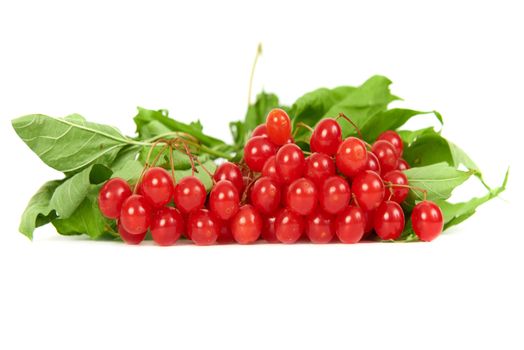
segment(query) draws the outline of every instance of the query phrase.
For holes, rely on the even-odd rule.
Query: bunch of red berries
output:
[[[100,189],[98,206],[105,217],[118,220],[118,231],[124,242],[139,244],[150,230],[153,240],[160,245],[173,245],[183,234],[197,245],[209,245],[219,242],[253,243],[261,237],[268,242],[295,243],[305,234],[312,243],[328,243],[336,237],[343,243],[356,243],[374,230],[380,239],[391,240],[399,238],[405,227],[404,211],[400,205],[406,198],[411,187],[403,171],[410,166],[402,158],[403,142],[395,131],[385,131],[372,146],[365,143],[362,138],[350,137],[343,140],[340,125],[336,119],[322,119],[312,132],[310,143],[311,153],[307,158],[291,137],[292,128],[289,116],[282,109],[274,109],[268,114],[266,123],[257,127],[245,145],[243,162],[248,168],[229,162],[221,164],[213,175],[213,186],[208,197],[203,183],[195,176],[185,177],[175,184],[174,177],[162,167],[147,167],[133,191],[127,181],[117,178],[111,179]],[[411,216],[413,230],[421,240],[430,241],[441,233],[443,226],[442,212],[435,203],[425,200],[414,206]]]

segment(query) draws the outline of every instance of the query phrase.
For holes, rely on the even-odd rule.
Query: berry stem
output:
[[[254,76],[256,68],[259,58],[262,54],[262,45],[260,42],[257,47],[257,50],[255,58],[252,67],[250,75],[249,85],[248,92],[248,107],[251,106],[252,87],[253,85]]]
[[[358,134],[360,139],[364,140],[362,134],[360,130],[354,122],[348,117],[344,114],[345,113],[340,112],[336,119],[338,120],[338,119],[342,118],[349,122],[354,128]]]
[[[294,129],[293,136],[294,138],[296,135],[296,134],[300,128],[304,128],[308,130],[312,133],[314,132],[314,129],[310,126],[302,122],[298,122],[295,126],[297,127]]]
[[[407,188],[413,190],[424,193],[423,194],[423,200],[426,201],[427,197],[427,190],[420,187],[410,185],[394,184],[390,182],[385,182],[386,187],[390,188],[393,187]]]
[[[173,152],[173,146],[171,143],[169,146],[170,157],[169,158],[170,162],[170,166],[173,180],[173,184],[176,185],[177,181],[176,182],[175,171],[174,165]]]

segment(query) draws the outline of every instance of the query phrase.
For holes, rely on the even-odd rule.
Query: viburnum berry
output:
[[[184,219],[177,209],[170,207],[165,207],[158,210],[154,215],[152,220],[150,229],[153,240],[158,244],[164,246],[173,245],[179,239],[185,228]]]
[[[392,130],[387,130],[380,134],[377,140],[384,140],[390,142],[393,146],[396,152],[397,157],[401,157],[403,153],[403,142],[399,134],[396,132]]]
[[[402,159],[399,159],[397,167],[397,170],[403,171],[409,169],[410,167],[406,160]]]
[[[338,214],[336,219],[335,226],[336,233],[338,237],[341,242],[350,244],[359,242],[362,238],[365,232],[366,220],[365,213],[361,208],[351,205],[339,214]]]
[[[174,202],[176,206],[181,212],[183,214],[187,214],[195,210],[203,208],[207,194],[204,186],[200,180],[194,176],[188,176],[180,180],[176,186],[174,192]]]
[[[207,209],[196,209],[189,214],[187,221],[187,229],[190,239],[197,245],[211,245],[216,243],[220,230],[221,223],[219,219]]]
[[[397,202],[391,201],[386,201],[381,203],[379,207],[376,210],[374,216],[374,229],[378,236],[384,240],[394,240],[399,238],[405,226],[405,220],[404,213],[401,207]]]
[[[378,159],[375,155],[374,153],[367,151],[368,159],[367,165],[365,170],[370,170],[376,172],[377,174],[381,174],[381,169],[380,164]]]
[[[339,176],[332,176],[325,179],[319,191],[319,197],[320,207],[327,213],[332,214],[336,214],[340,212],[348,206],[351,196],[351,192],[350,187],[346,180]]]
[[[394,170],[389,172],[383,176],[383,180],[385,183],[390,185],[386,190],[386,194],[385,198],[396,202],[400,204],[405,200],[409,192],[408,181],[407,177],[402,171]]]
[[[365,215],[366,223],[364,232],[367,233],[371,232],[373,230],[374,222],[374,215],[375,211],[373,210],[369,211],[364,211]]]
[[[278,174],[284,183],[288,184],[301,177],[305,170],[305,161],[303,153],[301,149],[295,144],[286,144],[280,148],[276,155],[276,169]]]
[[[287,143],[291,136],[291,121],[289,117],[285,111],[277,108],[270,111],[266,119],[266,123],[267,133],[270,140],[275,144],[279,146]]]
[[[216,216],[222,220],[228,220],[235,215],[238,210],[240,205],[240,201],[239,196],[237,189],[230,181],[226,180],[221,180],[214,185],[210,193],[209,200],[209,208]]]
[[[235,241],[232,235],[230,227],[229,222],[225,221],[222,221],[219,225],[220,228],[217,240],[218,243],[225,244],[234,243]]]
[[[331,157],[323,153],[317,153],[312,154],[305,159],[306,163],[305,171],[304,176],[312,180],[316,185],[320,186],[325,179],[336,174],[335,166],[334,162]]]
[[[278,240],[282,243],[290,244],[291,243],[295,243],[302,235],[304,231],[305,224],[303,219],[301,216],[286,208],[282,208],[279,212],[276,217],[275,224],[275,234]]]
[[[278,184],[282,183],[282,180],[279,175],[276,169],[276,157],[275,155],[268,158],[265,163],[262,170],[262,176],[264,177],[268,177],[274,181]]]
[[[364,170],[368,162],[366,146],[363,141],[355,137],[348,137],[340,144],[336,154],[336,165],[339,171],[346,176],[353,177],[363,170]]]
[[[231,219],[230,224],[231,232],[235,241],[241,244],[249,244],[255,242],[261,234],[263,223],[262,217],[252,205],[247,204],[241,207],[235,216]]]
[[[118,178],[114,178],[107,181],[100,190],[98,196],[98,203],[101,213],[106,217],[112,219],[116,219],[120,217],[122,205],[125,200],[133,194],[128,183],[124,179]]]
[[[312,152],[319,152],[331,156],[335,155],[342,140],[342,136],[341,129],[339,123],[335,119],[329,118],[325,118],[320,121],[316,126],[314,130],[310,139],[310,147]]]
[[[267,128],[265,124],[261,124],[254,128],[251,134],[251,137],[262,136],[268,137],[268,135]]]
[[[388,141],[382,140],[377,140],[372,146],[372,151],[378,159],[381,167],[381,173],[384,174],[388,172],[397,168],[399,158],[396,152],[397,152],[394,146]]]
[[[335,233],[334,222],[333,217],[326,213],[320,210],[315,210],[312,214],[307,217],[306,222],[305,230],[306,234],[311,242],[316,243],[327,243],[331,241]]]
[[[152,167],[145,172],[140,183],[140,192],[154,207],[159,208],[164,206],[172,200],[174,188],[173,180],[168,171],[160,167]]]
[[[122,205],[120,217],[120,222],[124,230],[131,234],[137,235],[145,233],[148,229],[150,227],[153,210],[151,205],[147,199],[141,195],[134,194],[127,198]]]
[[[147,231],[142,232],[144,233],[136,234],[132,234],[125,230],[122,225],[120,221],[119,221],[117,225],[117,228],[120,236],[123,241],[128,244],[132,245],[136,245],[141,243],[144,239],[146,235]]]
[[[296,180],[290,184],[287,190],[286,197],[286,206],[291,210],[301,215],[310,215],[317,206],[318,202],[318,194],[315,186],[313,182],[306,178],[301,178]]]
[[[414,231],[421,241],[431,241],[437,237],[443,230],[444,221],[442,212],[439,206],[431,201],[425,200],[415,205],[411,215],[411,222]]]
[[[251,189],[250,195],[251,203],[261,214],[266,215],[270,215],[276,212],[280,204],[281,200],[281,195],[280,188],[277,183],[268,177],[262,177],[256,180]]]
[[[359,206],[365,211],[373,210],[379,206],[383,200],[385,195],[385,189],[383,181],[378,174],[372,171],[367,170],[362,172],[354,178],[352,185],[352,190]]]
[[[243,176],[241,171],[239,167],[235,164],[230,162],[225,162],[218,166],[213,176],[214,180],[218,182],[222,180],[227,180],[231,182],[237,189],[239,195],[242,195],[245,187],[244,186]]]
[[[263,217],[263,226],[261,235],[262,239],[269,243],[278,243],[279,241],[276,236],[275,228],[275,224],[276,218],[271,216],[267,217]]]
[[[255,172],[260,172],[268,158],[275,154],[277,150],[276,146],[272,143],[268,137],[261,136],[253,137],[247,141],[244,147],[244,159],[246,163],[251,170]]]

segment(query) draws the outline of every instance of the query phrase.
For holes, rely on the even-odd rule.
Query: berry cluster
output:
[[[126,181],[116,178],[110,180],[100,189],[98,206],[105,217],[118,220],[118,230],[122,239],[129,244],[139,244],[150,230],[153,240],[160,245],[173,245],[183,234],[197,245],[209,245],[219,242],[253,243],[261,237],[268,242],[295,243],[305,235],[313,243],[327,243],[336,238],[344,243],[357,243],[373,231],[383,240],[392,240],[399,238],[405,227],[404,211],[400,205],[406,198],[411,187],[403,171],[410,166],[402,159],[403,145],[401,138],[395,131],[386,131],[370,146],[360,136],[343,139],[338,119],[327,118],[320,121],[312,131],[308,156],[293,142],[291,120],[284,110],[274,109],[268,114],[266,123],[255,128],[250,139],[245,144],[243,161],[240,165],[229,162],[221,164],[213,175],[213,186],[208,197],[203,183],[195,176],[185,177],[175,184],[173,176],[161,167],[146,168],[133,192]],[[422,241],[430,241],[437,237],[443,229],[443,217],[440,208],[433,202],[425,200],[415,205],[411,214],[412,229]]]

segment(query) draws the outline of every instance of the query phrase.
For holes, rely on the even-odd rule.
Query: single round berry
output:
[[[318,202],[318,196],[316,188],[313,182],[306,178],[300,178],[291,183],[288,188],[286,195],[286,207],[300,215],[310,215],[317,206]]]
[[[301,177],[305,170],[305,161],[303,153],[301,149],[295,144],[286,144],[280,148],[276,155],[276,169],[278,174],[284,183],[288,184]]]
[[[203,208],[205,202],[206,196],[206,190],[204,186],[200,180],[194,176],[189,176],[180,180],[176,186],[174,192],[174,202],[176,206],[181,212],[183,214],[187,214],[195,210]]]
[[[366,220],[364,211],[361,208],[351,205],[339,214],[338,214],[336,219],[335,226],[336,233],[338,237],[341,242],[350,244],[359,242],[362,238],[365,232]]]
[[[235,215],[238,210],[240,205],[240,201],[238,192],[236,188],[230,181],[226,180],[222,180],[214,185],[210,193],[209,200],[209,208],[216,216],[222,220],[228,220]]]
[[[173,245],[179,239],[185,228],[184,219],[177,209],[170,207],[164,207],[156,212],[153,217],[150,229],[153,240],[158,244],[162,246],[166,246]]]
[[[443,215],[441,210],[438,205],[431,201],[426,200],[415,205],[411,215],[412,228],[421,241],[432,241],[442,232],[444,223]]]
[[[359,206],[365,211],[369,211],[378,207],[384,199],[385,193],[385,187],[383,182],[379,175],[372,171],[366,170],[357,175],[353,181],[352,186],[352,190]]]
[[[241,207],[235,216],[231,219],[230,224],[231,232],[235,241],[241,244],[249,244],[255,242],[261,234],[263,223],[262,217],[253,206],[248,204]]]
[[[302,235],[304,231],[304,221],[301,216],[286,208],[282,208],[276,217],[275,224],[275,234],[278,240],[283,243],[289,244],[298,241]]]
[[[130,196],[132,195],[131,189],[128,183],[124,180],[120,178],[114,178],[107,181],[102,187],[99,192],[98,199],[98,203],[101,213],[106,217],[112,219],[116,219],[120,217],[121,210],[123,202]]]
[[[279,175],[276,169],[276,156],[274,155],[267,159],[262,170],[262,176],[271,178],[274,181],[278,184],[282,183],[282,180]]]
[[[374,230],[381,239],[386,240],[394,240],[399,238],[405,226],[405,219],[403,211],[401,207],[398,203],[391,201],[384,201],[376,210],[374,216]]]
[[[394,147],[390,142],[383,140],[379,140],[374,143],[372,147],[372,151],[378,159],[381,167],[381,173],[384,174],[388,172],[397,168],[399,158]]]
[[[268,135],[267,128],[265,124],[261,124],[256,127],[253,130],[251,134],[251,137],[262,136],[268,137]]]
[[[360,172],[365,169],[368,161],[366,147],[363,141],[354,137],[348,137],[340,144],[336,154],[336,166],[341,173],[347,176],[352,177],[356,175]]]
[[[368,151],[367,153],[368,157],[368,161],[365,170],[370,170],[376,172],[377,174],[381,174],[381,169],[380,164],[378,159],[375,155],[374,153]]]
[[[251,170],[255,172],[260,172],[268,158],[275,154],[277,150],[275,145],[267,137],[261,136],[257,136],[248,140],[245,145],[244,150],[244,159],[246,163]]]
[[[276,212],[280,204],[281,198],[281,194],[280,189],[277,183],[268,177],[261,177],[254,183],[251,189],[250,195],[251,203],[261,214],[266,215],[270,215]]]
[[[351,192],[350,187],[346,180],[339,176],[333,176],[325,179],[319,192],[319,197],[320,207],[326,212],[330,214],[336,214],[340,212],[348,206],[351,196]]]
[[[220,230],[221,222],[215,215],[206,209],[196,209],[189,214],[187,221],[187,231],[193,242],[197,245],[211,245],[216,243]]]
[[[275,228],[275,224],[276,218],[274,217],[264,217],[263,220],[263,226],[261,236],[266,242],[271,243],[278,243],[279,241],[276,236]]]
[[[124,201],[121,209],[120,222],[124,230],[132,234],[139,235],[147,231],[150,225],[153,212],[151,205],[142,195],[132,195]]]
[[[401,171],[397,170],[394,170],[389,172],[383,176],[383,180],[386,185],[390,185],[391,187],[386,188],[386,193],[385,198],[396,202],[400,204],[405,200],[409,193],[408,182],[407,176]]]
[[[402,159],[399,159],[397,167],[397,170],[403,171],[409,169],[410,167],[406,160]]]
[[[331,156],[335,155],[342,140],[342,136],[341,129],[339,123],[335,119],[329,118],[325,118],[320,121],[316,126],[312,134],[310,141],[311,152],[319,152]]]
[[[235,164],[230,162],[226,162],[218,166],[213,176],[216,183],[222,180],[227,180],[231,182],[237,189],[239,195],[242,195],[245,187],[244,186],[243,176],[241,171],[239,167]]]
[[[154,207],[159,208],[164,206],[170,202],[173,196],[174,186],[172,177],[165,168],[157,167],[152,167],[145,172],[140,185],[141,193]]]
[[[234,243],[235,241],[232,235],[229,223],[230,222],[224,221],[222,222],[221,222],[219,226],[220,226],[219,234],[217,240],[218,243],[225,244]]]
[[[119,221],[117,225],[117,228],[120,236],[123,241],[128,244],[132,245],[136,245],[141,243],[144,239],[146,235],[147,231],[144,232],[140,234],[132,234],[126,231],[123,227],[120,221]]]
[[[334,175],[336,171],[334,162],[331,157],[323,153],[313,153],[305,160],[306,162],[305,172],[304,176],[312,180],[319,188],[323,181],[327,178]]]
[[[320,210],[317,210],[307,217],[305,232],[311,242],[316,243],[326,243],[330,242],[333,238],[335,233],[334,222],[333,218],[328,214],[325,213]]]
[[[269,138],[274,144],[279,145],[283,145],[287,143],[291,136],[291,121],[289,117],[285,111],[281,109],[274,109],[269,112],[266,119],[266,123],[267,133]]]
[[[379,140],[383,140],[387,141],[391,143],[395,149],[397,157],[401,157],[403,153],[403,142],[399,134],[396,132],[392,130],[388,130],[379,135],[380,136],[376,139]]]

